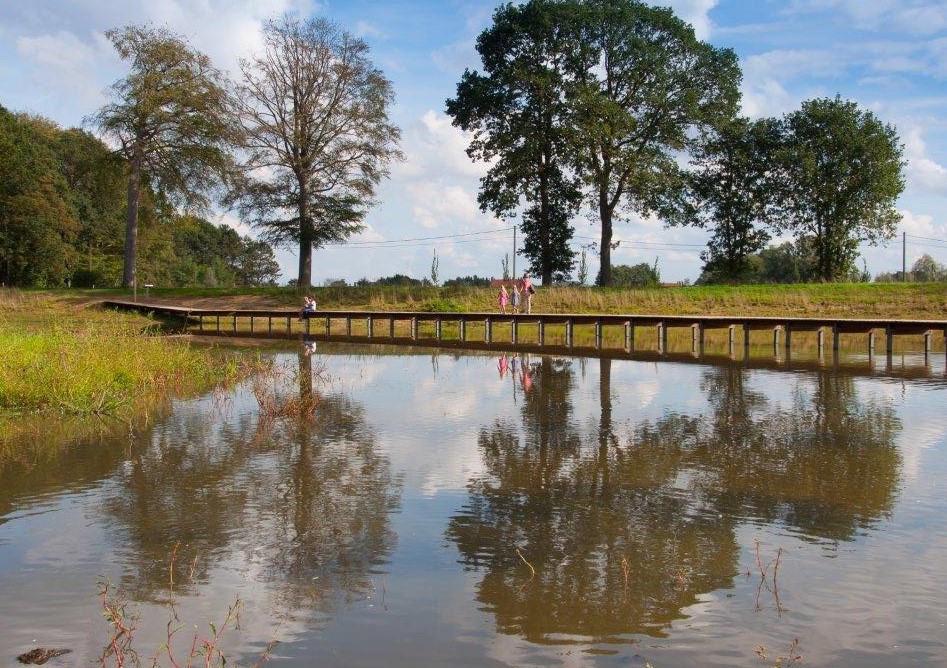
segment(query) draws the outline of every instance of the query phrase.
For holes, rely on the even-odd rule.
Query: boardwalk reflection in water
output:
[[[276,370],[228,395],[183,402],[132,436],[68,445],[57,458],[9,463],[0,471],[0,656],[17,656],[43,628],[55,633],[47,645],[72,645],[76,661],[94,660],[105,636],[92,592],[96,578],[105,573],[145,608],[144,622],[161,621],[169,597],[168,556],[176,544],[180,578],[173,589],[183,618],[215,619],[236,593],[245,603],[242,632],[228,636],[236,662],[249,664],[275,631],[279,665],[601,665],[708,666],[759,665],[758,645],[777,657],[795,638],[808,665],[934,665],[944,653],[947,524],[942,484],[947,446],[940,414],[947,392],[941,379],[908,379],[819,367],[790,372],[724,365],[555,357],[511,351],[476,355],[419,349],[365,348],[320,343],[317,350],[275,353]],[[164,627],[142,628],[142,643],[161,643]]]

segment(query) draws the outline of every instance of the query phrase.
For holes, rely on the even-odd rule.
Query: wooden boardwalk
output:
[[[196,308],[123,301],[104,301],[104,307],[150,313],[164,317],[180,317],[189,331],[222,334],[284,337],[295,333],[309,336],[379,342],[404,340],[441,342],[462,345],[466,342],[491,344],[504,342],[515,344],[528,341],[543,346],[557,344],[567,350],[576,346],[577,332],[582,331],[592,347],[601,350],[607,347],[628,351],[636,349],[636,330],[646,328],[655,332],[654,344],[659,352],[668,349],[668,332],[672,329],[690,329],[693,351],[703,355],[706,331],[727,330],[730,347],[741,345],[748,350],[752,331],[769,331],[774,348],[783,345],[789,351],[794,333],[815,332],[819,351],[830,342],[833,351],[838,351],[841,335],[865,335],[868,354],[874,354],[877,337],[883,337],[885,354],[893,354],[895,337],[908,335],[923,336],[925,352],[930,351],[934,335],[947,339],[947,320],[860,319],[773,317],[639,315],[635,314],[556,314],[446,313],[336,310],[316,312],[300,323],[298,310],[241,310]],[[555,328],[555,342],[549,335]]]

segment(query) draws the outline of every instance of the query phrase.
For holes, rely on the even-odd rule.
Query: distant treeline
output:
[[[122,279],[128,164],[94,135],[79,129],[62,129],[53,122],[37,116],[11,112],[0,105],[0,283],[22,287],[121,286]],[[217,226],[201,218],[178,213],[146,181],[143,185],[138,244],[137,283],[166,286],[253,286],[275,284],[280,274],[271,245],[241,235],[226,225]]]

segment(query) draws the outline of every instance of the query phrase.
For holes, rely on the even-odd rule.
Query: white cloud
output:
[[[59,30],[56,34],[48,34],[35,37],[22,37],[17,42],[18,52],[24,57],[46,68],[66,72],[73,72],[85,70],[94,63],[95,57],[93,47],[81,41],[71,33]]]
[[[930,158],[927,154],[927,149],[922,136],[923,129],[919,127],[912,127],[903,136],[905,157],[908,163],[905,171],[909,183],[912,187],[924,192],[933,193],[947,196],[947,169]]]
[[[383,38],[383,32],[374,25],[366,21],[358,21],[354,30],[354,34],[360,37],[370,37]]]
[[[410,178],[433,174],[469,179],[481,177],[488,170],[484,163],[474,163],[465,153],[470,140],[470,135],[452,125],[450,117],[432,110],[427,110],[419,121],[411,124],[404,133],[403,140],[406,157],[405,162],[393,168],[392,172],[403,178]]]
[[[933,216],[928,214],[915,214],[908,210],[900,210],[902,217],[902,226],[903,231],[910,235],[931,238],[942,238],[947,236],[947,218],[940,224],[935,223]]]
[[[468,40],[448,45],[435,50],[431,54],[431,59],[439,71],[459,77],[466,68],[476,69],[480,63],[480,57],[476,50],[476,41],[472,38]]]
[[[943,30],[947,23],[947,6],[940,0],[796,0],[785,11],[792,14],[802,14],[814,12],[826,12],[839,13],[846,18],[858,29],[872,31],[885,31],[898,30],[917,35],[929,35]]]
[[[428,180],[410,184],[407,189],[408,195],[413,204],[412,211],[419,224],[426,229],[443,228],[447,223],[473,223],[482,217],[478,207],[475,194],[458,185],[448,185]]]
[[[706,40],[711,36],[713,25],[708,13],[717,5],[719,0],[667,0],[664,4],[674,10],[675,14],[688,23],[692,25],[699,40]]]

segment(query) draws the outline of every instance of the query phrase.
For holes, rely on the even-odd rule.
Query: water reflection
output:
[[[162,424],[142,436],[141,445],[117,477],[118,487],[102,501],[114,543],[121,546],[125,568],[121,586],[138,600],[161,600],[169,591],[168,564],[171,547],[178,543],[179,571],[190,571],[190,577],[176,587],[202,585],[219,565],[236,562],[256,580],[273,586],[273,604],[283,615],[300,609],[330,611],[339,602],[363,595],[372,589],[371,577],[393,548],[396,538],[389,525],[389,514],[399,505],[400,483],[387,457],[377,451],[372,430],[365,424],[364,409],[349,397],[334,393],[320,394],[310,352],[298,355],[298,414],[271,419],[251,413],[241,413],[232,420],[207,420],[206,406]]]
[[[49,460],[9,462],[0,475],[0,656],[16,657],[39,624],[67,631],[77,662],[92,661],[101,645],[88,628],[100,620],[93,587],[99,573],[118,580],[135,605],[169,599],[168,560],[177,544],[178,602],[215,620],[237,590],[247,605],[245,639],[233,659],[246,664],[280,624],[280,660],[287,665],[345,666],[378,663],[404,668],[438,661],[451,665],[578,665],[594,653],[596,665],[652,665],[754,665],[760,642],[775,652],[799,636],[807,665],[851,666],[847,648],[858,647],[867,665],[928,665],[943,647],[944,493],[943,382],[879,379],[831,368],[772,370],[735,363],[715,365],[485,351],[483,355],[322,343],[314,350],[299,343],[274,355],[277,365],[230,396],[175,402],[172,414],[110,440],[81,442]],[[762,542],[764,564],[785,548],[780,584],[783,607],[758,598],[750,578],[755,540]],[[889,599],[913,615],[893,615]]]
[[[860,400],[853,379],[821,373],[794,385],[790,406],[771,405],[764,393],[748,388],[748,371],[737,366],[712,367],[703,372],[700,385],[710,408],[707,414],[672,411],[619,428],[612,423],[611,359],[599,360],[599,424],[581,430],[571,418],[574,372],[571,361],[542,357],[539,362],[521,360],[522,370],[532,376],[532,391],[525,393],[521,425],[497,420],[483,427],[477,441],[488,473],[468,483],[468,504],[451,518],[446,534],[457,545],[463,565],[482,573],[476,599],[494,615],[499,631],[539,643],[612,642],[638,634],[661,637],[686,608],[711,591],[731,587],[739,569],[736,530],[745,519],[780,522],[793,530],[828,541],[851,540],[856,531],[891,513],[901,461],[894,440],[901,426],[892,408],[883,402]]]

